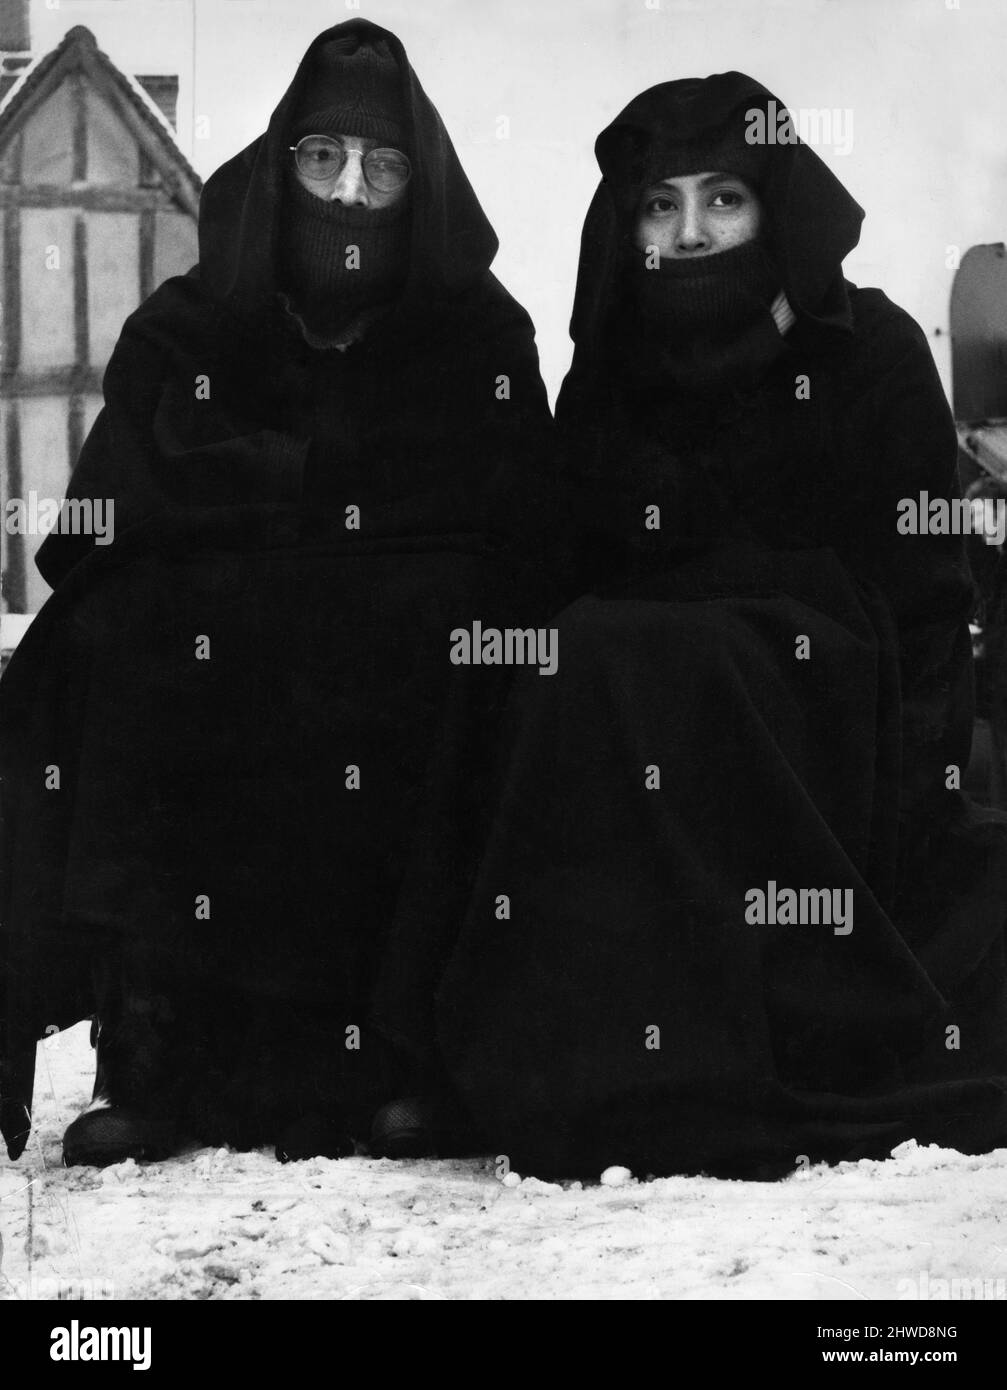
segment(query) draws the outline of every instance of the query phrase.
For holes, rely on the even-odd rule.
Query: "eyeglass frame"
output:
[[[348,152],[338,138],[321,132],[311,132],[302,136],[295,145],[288,146],[288,150],[295,154],[295,165],[299,172],[314,183],[321,183],[337,179],[345,171]],[[393,146],[377,146],[361,156],[361,170],[366,183],[374,192],[383,193],[397,192],[407,186],[411,180],[413,171],[411,162],[405,152]],[[302,168],[297,158],[297,152],[304,140],[319,139],[329,141],[343,149],[343,160],[334,173],[320,177],[314,177]],[[392,152],[404,162],[407,172],[407,178],[393,189],[381,189],[370,180],[367,170],[367,161],[372,154]]]

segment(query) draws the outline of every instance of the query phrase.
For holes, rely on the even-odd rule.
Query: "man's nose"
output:
[[[329,201],[338,201],[347,206],[361,206],[366,207],[370,205],[370,192],[363,171],[363,156],[359,151],[349,150],[346,154],[345,163],[338,176]]]
[[[677,252],[687,254],[708,250],[711,243],[710,235],[700,208],[694,205],[687,205],[683,211],[675,242]]]

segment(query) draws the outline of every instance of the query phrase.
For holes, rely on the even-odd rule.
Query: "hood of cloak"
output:
[[[670,175],[680,160],[683,146],[715,146],[718,130],[747,121],[749,111],[764,111],[767,131],[779,134],[778,117],[786,108],[765,86],[740,72],[729,72],[659,84],[636,97],[597,138],[595,151],[602,177],[585,217],[570,333],[575,345],[573,379],[601,365],[615,314],[625,294],[624,266],[641,195],[650,182]],[[799,324],[825,332],[850,332],[852,319],[841,263],[858,242],[864,212],[812,148],[800,141],[791,125],[788,142],[768,144],[757,151],[759,174],[757,186],[765,218],[760,236],[777,269],[781,287]]]
[[[213,298],[227,306],[238,318],[249,319],[275,310],[282,279],[283,200],[289,196],[292,133],[315,74],[319,51],[330,42],[355,38],[372,46],[382,45],[397,65],[399,119],[413,171],[408,190],[410,226],[408,264],[396,312],[416,311],[433,299],[452,298],[475,284],[489,269],[498,248],[497,238],[466,176],[441,119],[411,67],[402,44],[394,34],[365,20],[352,20],[325,30],[309,45],[288,88],[272,114],[265,132],[210,176],[203,190],[199,214],[199,277]]]

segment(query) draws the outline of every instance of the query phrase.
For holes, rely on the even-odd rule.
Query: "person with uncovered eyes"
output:
[[[948,524],[958,494],[955,427],[923,331],[880,290],[853,286],[842,273],[865,214],[822,160],[796,137],[758,142],[777,100],[757,80],[732,72],[659,84],[634,99],[596,141],[602,177],[585,224],[571,328],[575,354],[556,409],[575,521],[573,601],[556,616],[559,670],[548,682],[523,676],[512,697],[498,803],[465,921],[439,993],[439,1030],[448,1067],[492,1145],[518,1173],[589,1178],[616,1164],[638,1173],[776,1177],[816,1161],[883,1156],[908,1139],[982,1153],[1007,1142],[1007,817],[971,804],[960,791],[972,737],[971,580],[961,538]],[[906,527],[906,498],[937,503],[935,526]]]

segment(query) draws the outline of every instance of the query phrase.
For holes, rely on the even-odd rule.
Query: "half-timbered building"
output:
[[[171,122],[178,82],[160,75],[139,79],[121,72],[100,48],[88,28],[72,28],[56,49],[37,59],[16,52],[7,66],[7,89],[0,101],[0,213],[2,217],[2,275],[0,281],[0,500],[3,504],[3,611],[10,615],[36,612],[49,591],[31,560],[43,536],[7,533],[8,500],[40,501],[61,498],[84,439],[101,406],[101,376],[126,316],[168,276],[186,272],[197,259],[196,219],[201,182],[175,142]]]

